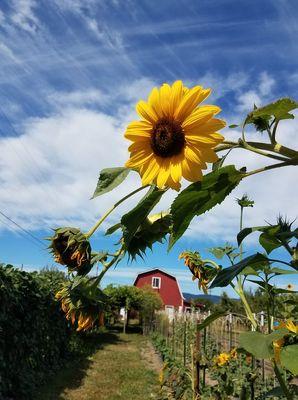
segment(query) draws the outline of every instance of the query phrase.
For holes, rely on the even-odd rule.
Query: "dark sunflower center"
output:
[[[173,156],[179,154],[183,148],[185,144],[185,138],[183,130],[180,124],[176,121],[163,118],[158,121],[154,126],[151,133],[151,145],[152,149],[156,155],[164,158]]]

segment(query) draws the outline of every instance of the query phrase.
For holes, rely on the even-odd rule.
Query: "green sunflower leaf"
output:
[[[246,120],[246,123],[254,123],[255,119],[259,117],[265,118],[268,116],[273,116],[277,120],[290,119],[294,119],[294,115],[288,112],[298,108],[298,103],[294,100],[290,98],[282,98],[274,102],[269,104],[263,107],[256,109],[249,114]]]
[[[275,249],[282,246],[282,243],[278,241],[275,237],[270,235],[265,232],[260,235],[259,240],[260,245],[264,248],[267,253],[268,254],[269,254]]]
[[[211,284],[210,289],[217,287],[224,287],[228,285],[231,281],[247,267],[255,268],[264,263],[268,261],[267,257],[259,253],[254,254],[254,255],[247,257],[238,263],[231,266],[227,268],[221,269]]]
[[[116,168],[111,168],[103,169],[100,173],[100,174],[95,191],[91,199],[93,199],[99,196],[112,190],[116,187],[121,184],[128,175],[131,170],[129,168],[121,167],[114,167]]]
[[[124,243],[127,247],[134,236],[138,229],[146,219],[151,211],[157,204],[160,200],[165,191],[157,188],[156,186],[151,186],[149,190],[146,194],[135,207],[121,218],[121,223],[123,231],[123,237]]]
[[[298,344],[293,344],[295,345],[291,345],[283,347],[281,351],[280,358],[282,366],[289,370],[292,374],[297,375],[298,373],[298,361],[297,363],[298,357]]]
[[[265,226],[262,226],[250,227],[242,229],[238,234],[237,237],[238,246],[240,246],[240,245],[245,238],[250,234],[257,231],[260,232],[265,232],[269,235],[272,236],[279,231],[279,225],[275,225],[273,226],[269,225]]]
[[[172,222],[171,217],[168,213],[164,215],[160,214],[159,215],[146,218],[145,220],[137,230],[135,234],[127,247],[127,251],[130,257],[134,260],[138,256],[143,257],[148,249],[152,249],[153,244],[157,242],[162,243],[165,237],[170,231],[170,227]]]
[[[197,182],[190,185],[178,195],[172,204],[171,208],[171,212],[173,220],[173,227],[169,244],[169,251],[176,242],[184,233],[193,218],[202,214],[211,209],[216,205],[221,203],[239,183],[243,177],[243,173],[237,170],[233,165],[229,165],[211,172],[204,176],[202,182]]]
[[[274,354],[272,344],[273,341],[278,340],[284,337],[288,332],[286,329],[281,329],[269,334],[263,334],[259,332],[245,332],[240,334],[239,339],[239,345],[247,351],[256,357],[262,359],[267,359],[272,358]]]
[[[219,318],[224,316],[228,313],[224,311],[218,311],[216,312],[215,312],[209,316],[201,323],[197,326],[197,330],[200,331],[204,329],[208,326],[213,322]]]
[[[118,223],[114,225],[107,229],[107,230],[105,234],[106,235],[110,235],[112,234],[121,228],[121,223]]]

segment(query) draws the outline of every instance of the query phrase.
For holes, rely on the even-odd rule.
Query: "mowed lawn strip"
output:
[[[118,342],[108,343],[88,358],[88,366],[77,375],[75,365],[62,371],[48,385],[37,397],[44,400],[135,400],[154,399],[158,389],[158,369],[149,363],[147,357],[144,357],[144,352],[152,350],[147,339],[139,334],[117,334],[118,338]]]

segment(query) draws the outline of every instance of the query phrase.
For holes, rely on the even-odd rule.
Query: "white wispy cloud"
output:
[[[31,33],[35,33],[39,25],[39,21],[35,13],[35,9],[39,4],[34,0],[13,0],[12,5],[13,12],[10,17],[13,23],[24,30]]]
[[[2,56],[7,57],[14,63],[19,63],[20,61],[16,54],[12,51],[12,49],[8,47],[5,43],[1,42],[0,43],[0,54],[2,54]],[[1,14],[0,16],[0,24],[1,22]]]

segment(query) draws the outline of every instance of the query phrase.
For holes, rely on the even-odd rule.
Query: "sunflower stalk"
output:
[[[120,246],[122,247],[116,252],[114,256],[110,261],[110,262],[104,264],[102,270],[92,285],[93,287],[98,286],[104,276],[109,269],[117,262],[120,257],[124,252],[124,246]]]
[[[298,158],[298,151],[287,147],[280,144],[275,141],[274,143],[269,143],[249,141],[245,141],[246,145],[245,146],[242,138],[238,142],[230,141],[225,141],[219,145],[215,148],[215,152],[219,152],[233,148],[241,148],[257,152],[257,150],[265,150],[276,154],[284,157],[288,159]],[[268,153],[263,152],[262,155],[269,157]]]
[[[150,185],[145,185],[136,189],[127,195],[125,196],[113,205],[97,222],[89,231],[85,234],[86,238],[90,238],[95,232],[99,227],[112,212],[121,204],[126,200],[131,197],[135,194],[149,186]]]
[[[244,282],[242,282],[241,276],[237,276],[237,284],[238,285],[233,287],[235,291],[239,296],[241,300],[248,318],[251,322],[254,329],[255,331],[257,328],[257,323],[255,319],[250,306],[246,298],[243,287],[244,286]],[[243,228],[243,222],[244,208],[248,206],[253,206],[253,201],[249,200],[249,199],[246,194],[242,198],[237,201],[240,206],[240,216],[239,227],[241,232]],[[239,253],[240,262],[243,258],[243,245],[241,242],[240,249],[240,255]],[[245,202],[246,200],[246,204],[245,206]]]
[[[255,170],[249,171],[251,172],[244,173],[244,177],[246,177],[260,173],[264,172],[268,170],[279,168],[283,167],[290,166],[298,165],[298,158],[294,159],[288,160],[287,161],[275,164],[269,165]]]
[[[278,366],[274,360],[273,362],[273,368],[277,379],[283,392],[285,396],[288,400],[294,400],[294,398],[290,392],[289,391],[285,381],[284,380]]]

